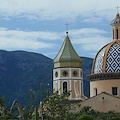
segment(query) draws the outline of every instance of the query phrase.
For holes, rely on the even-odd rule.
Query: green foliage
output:
[[[109,111],[107,114],[98,112],[98,111],[93,110],[90,106],[84,106],[82,109],[80,103],[74,106],[75,105],[72,105],[68,99],[68,98],[70,94],[70,90],[68,93],[68,90],[65,94],[59,95],[58,91],[51,94],[50,90],[43,91],[43,83],[41,82],[39,86],[39,90],[35,91],[36,90],[31,90],[29,91],[30,99],[28,99],[28,101],[29,107],[25,107],[20,105],[17,100],[14,100],[14,102],[12,102],[17,104],[17,106],[12,105],[11,110],[7,107],[4,105],[5,101],[4,97],[0,98],[0,106],[3,111],[0,114],[0,119],[3,120],[9,120],[7,119],[17,120],[19,116],[19,120],[119,120],[120,118],[120,114],[113,111]],[[45,99],[39,103],[37,100],[39,98],[40,94],[45,97]],[[77,109],[79,110],[76,111],[76,108]],[[16,111],[20,110],[19,111],[19,112]],[[75,109],[76,112],[74,112]],[[21,116],[23,117],[20,117]]]
[[[0,120],[7,120],[8,118],[11,119],[13,118],[13,114],[9,112],[9,107],[7,106],[5,106],[5,98],[3,97],[1,98],[0,99]]]
[[[109,112],[105,114],[100,114],[99,116],[100,120],[120,120],[120,114],[115,112],[116,111],[109,110],[111,111],[107,111]]]
[[[5,98],[3,97],[1,98],[0,99],[0,105],[5,106],[5,104],[4,104],[5,102]]]
[[[120,120],[120,116],[115,116],[117,117],[113,117],[109,120]]]
[[[58,92],[54,92],[51,96],[46,98],[45,100],[44,98],[43,105],[43,109],[44,117],[47,119],[54,120],[54,119],[58,120],[62,120],[66,119],[69,112],[70,108],[68,100],[68,97],[70,93],[68,91],[68,94],[65,94],[59,95]]]
[[[32,119],[30,120],[38,120],[39,118],[39,116],[36,108],[35,108],[32,114]]]
[[[83,115],[76,120],[94,120],[94,118],[90,115]]]

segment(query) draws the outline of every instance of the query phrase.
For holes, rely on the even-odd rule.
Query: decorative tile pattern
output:
[[[107,46],[105,47],[101,50],[97,56],[95,63],[94,72],[95,73],[101,73],[102,71],[103,59],[105,50]]]
[[[116,43],[112,45],[108,53],[107,58],[106,71],[107,72],[120,72],[120,45],[117,43]]]
[[[74,49],[72,45],[68,36],[69,35],[67,35],[61,48],[59,52],[54,60],[54,64],[56,62],[81,62],[81,59]]]

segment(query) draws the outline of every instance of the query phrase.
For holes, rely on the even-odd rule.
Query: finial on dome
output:
[[[116,6],[117,10],[117,14],[119,14],[119,10],[120,6],[119,8],[117,4],[117,8]]]
[[[65,25],[66,25],[66,34],[68,34],[68,25],[69,25],[67,21]]]
[[[116,17],[119,17],[119,13],[118,14],[117,12]]]
[[[116,9],[117,7],[117,12],[116,16],[114,20],[112,20],[111,25],[118,24],[119,23],[120,25],[120,16],[118,11],[120,7],[117,6]]]

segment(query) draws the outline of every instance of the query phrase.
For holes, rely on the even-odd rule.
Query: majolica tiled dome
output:
[[[112,28],[112,41],[113,42],[109,43],[100,49],[96,55],[95,59],[94,60],[92,68],[92,73],[86,77],[90,78],[88,79],[91,81],[112,79],[120,79],[120,18],[119,13],[117,13],[115,18],[116,19],[112,20],[111,24]]]
[[[93,66],[92,69],[92,74],[101,73],[107,73],[120,72],[120,18],[119,13],[117,13],[115,18],[116,19],[112,20],[111,24],[112,28],[112,35],[113,39],[112,37],[113,41],[112,42],[106,45],[101,49],[100,50],[97,54],[94,60]]]
[[[94,60],[92,71],[92,74],[97,73],[112,72],[120,72],[120,41],[114,41],[106,45],[101,49],[100,50],[97,54]]]

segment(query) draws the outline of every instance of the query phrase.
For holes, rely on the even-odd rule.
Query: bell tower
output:
[[[67,34],[64,41],[62,46],[56,57],[55,57],[53,62],[54,62],[53,79],[53,88],[54,90],[59,92],[59,94],[66,93],[64,92],[71,91],[71,95],[69,96],[69,100],[84,100],[85,98],[85,96],[83,94],[83,75],[81,66],[82,62],[81,58],[79,56],[76,52],[72,45],[68,35],[68,32],[66,32]]]
[[[111,22],[112,30],[112,40],[115,41],[120,40],[120,18],[119,13],[117,13],[115,19]]]

